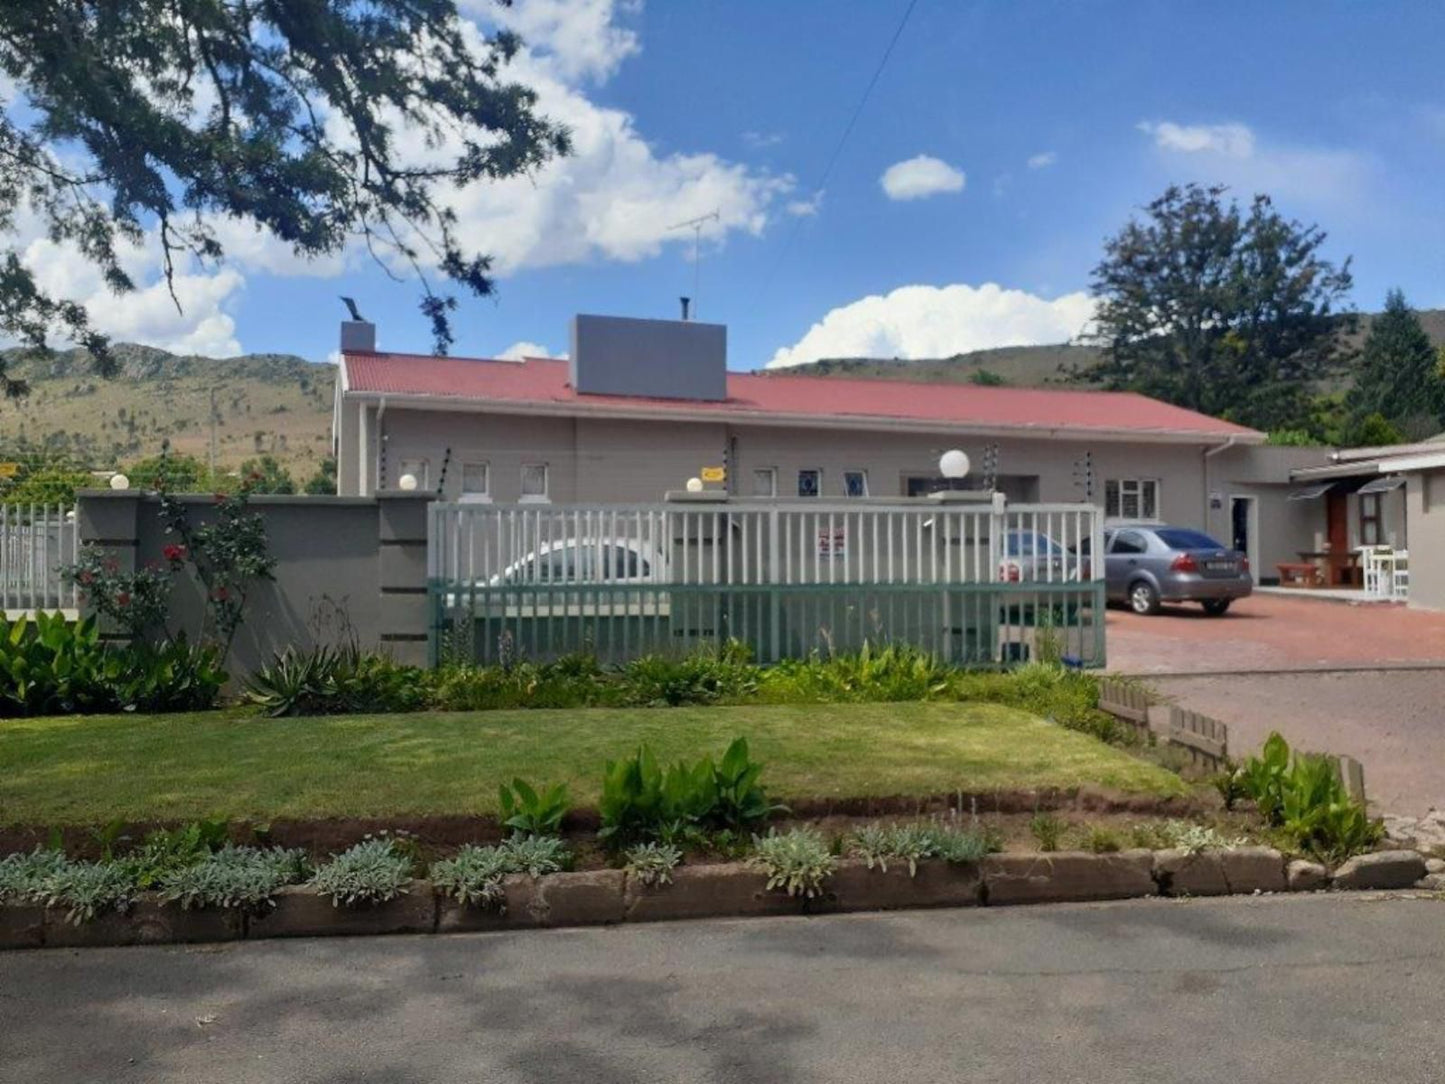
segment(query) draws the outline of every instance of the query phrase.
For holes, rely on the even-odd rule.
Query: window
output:
[[[416,479],[416,490],[425,492],[429,487],[429,461],[424,458],[404,458],[399,461],[399,467],[396,481],[399,489],[402,476],[410,474]]]
[[[1227,548],[1213,538],[1199,531],[1181,528],[1171,528],[1155,531],[1156,536],[1171,550],[1176,551],[1207,549],[1216,549],[1223,550]]]
[[[821,496],[822,472],[816,469],[803,469],[798,472],[797,494],[800,498],[815,498]]]
[[[526,464],[521,469],[521,501],[544,502],[548,500],[548,466],[544,464]]]
[[[465,501],[489,500],[489,468],[487,462],[463,462],[461,473],[461,499]]]
[[[1155,479],[1110,479],[1105,482],[1105,514],[1107,518],[1134,520],[1154,520],[1158,518],[1158,496],[1159,482]]]
[[[867,473],[861,470],[844,471],[844,495],[849,498],[863,498],[868,496]]]
[[[753,497],[777,497],[777,470],[773,467],[753,469]]]
[[[1369,493],[1360,495],[1360,540],[1362,545],[1369,546],[1380,545],[1382,541],[1381,522],[1381,502],[1379,493]]]
[[[1147,542],[1142,535],[1134,531],[1120,531],[1114,536],[1112,546],[1109,552],[1116,554],[1142,554],[1147,552]]]

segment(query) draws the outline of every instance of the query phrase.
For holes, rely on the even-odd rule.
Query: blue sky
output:
[[[517,73],[544,86],[544,109],[575,127],[579,158],[467,205],[462,216],[478,246],[501,253],[498,297],[461,302],[456,354],[566,350],[567,320],[576,311],[672,317],[680,294],[692,292],[691,233],[665,226],[720,207],[703,240],[701,317],[729,324],[731,366],[749,369],[836,352],[913,356],[1068,337],[1087,317],[1086,281],[1103,239],[1171,181],[1224,181],[1242,196],[1267,190],[1285,212],[1328,229],[1330,257],[1354,256],[1356,306],[1371,310],[1395,284],[1419,307],[1445,307],[1445,84],[1440,77],[1445,5],[1418,3],[966,3],[920,0],[820,196],[816,184],[908,1],[730,3],[520,0],[510,19],[532,44]],[[307,269],[254,242],[225,278],[197,270],[185,317],[144,320],[117,308],[116,333],[209,352],[278,350],[323,360],[334,346],[341,294],[355,295],[386,349],[426,351],[429,339],[412,284],[395,284],[362,259]],[[463,10],[491,18],[485,0],[464,0]]]

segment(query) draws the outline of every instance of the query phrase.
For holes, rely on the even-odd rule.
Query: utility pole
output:
[[[720,222],[720,210],[715,211],[669,226],[668,231],[687,228],[693,229],[695,235],[694,242],[694,272],[693,309],[695,316],[699,307],[700,289],[700,240],[701,230],[704,224],[710,221]]]

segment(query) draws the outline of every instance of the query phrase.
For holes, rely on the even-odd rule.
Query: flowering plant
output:
[[[171,567],[151,565],[135,572],[122,572],[116,559],[97,546],[88,545],[81,549],[76,563],[61,570],[66,579],[76,585],[82,598],[98,613],[134,637],[142,637],[157,629],[165,630],[171,586]]]

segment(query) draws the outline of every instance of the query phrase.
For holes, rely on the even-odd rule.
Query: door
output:
[[[1336,586],[1338,574],[1345,566],[1345,557],[1349,552],[1349,527],[1348,494],[1332,491],[1326,495],[1326,528],[1327,548],[1332,556],[1327,563],[1328,586]]]
[[[1259,558],[1256,549],[1258,543],[1257,534],[1258,513],[1256,497],[1231,496],[1231,548],[1243,554],[1249,560],[1251,575],[1257,582],[1260,572]]]

